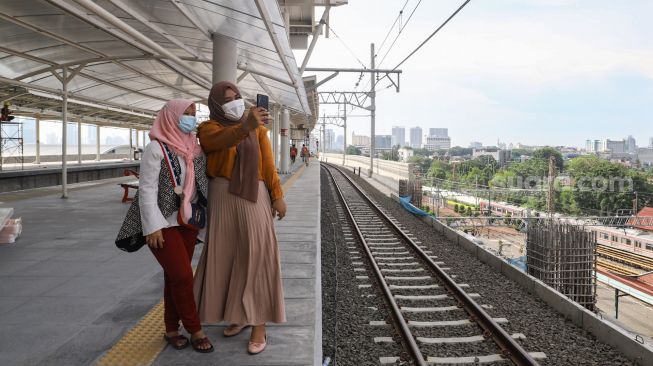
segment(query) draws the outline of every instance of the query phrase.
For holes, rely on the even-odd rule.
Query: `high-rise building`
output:
[[[609,151],[613,153],[624,153],[628,152],[627,147],[626,140],[614,140],[606,139],[604,145],[604,149],[601,150],[605,151]]]
[[[429,136],[442,137],[448,137],[448,128],[430,128],[429,131]]]
[[[88,125],[83,125],[83,126],[86,130],[86,144],[95,144],[96,142],[96,129],[100,127],[96,126]],[[142,144],[144,142],[140,141],[141,145]]]
[[[428,136],[426,139],[426,144],[423,146],[430,151],[433,151],[443,149],[451,149],[451,141],[450,137],[446,136]]]
[[[636,154],[637,152],[637,147],[635,138],[631,135],[629,135],[626,140],[627,141],[626,148],[628,153],[632,154]]]
[[[649,147],[651,148],[638,148],[638,157],[637,157],[640,163],[641,164],[645,166],[653,166],[653,147]]]
[[[391,145],[393,146],[398,145],[402,148],[405,144],[405,127],[396,126],[392,126],[392,136]]]
[[[352,138],[351,145],[358,147],[369,147],[370,145],[370,137],[368,136],[361,135],[357,135],[352,130]]]
[[[342,135],[338,135],[336,138],[334,146],[334,149],[341,150],[344,148],[344,136]]]
[[[325,139],[324,144],[325,144],[324,148],[328,151],[332,150],[334,149],[335,135],[335,131],[331,129],[326,129],[325,132]]]
[[[28,119],[19,117],[14,120],[14,122],[23,122],[23,137],[24,143],[29,144],[36,143],[36,132],[35,121],[32,119]]]
[[[585,145],[585,150],[590,153],[596,153],[605,152],[607,149],[607,141],[609,141],[610,140],[587,139]]]
[[[424,144],[424,148],[433,151],[441,149],[449,149],[451,146],[451,140],[448,134],[448,128],[429,128],[429,136],[426,137],[426,143]]]
[[[375,149],[378,150],[388,150],[392,149],[392,135],[375,135]]]
[[[649,140],[649,148],[653,148],[653,137],[650,137]]]
[[[421,148],[422,144],[422,131],[421,127],[412,127],[414,128],[410,128],[410,146],[413,148]]]

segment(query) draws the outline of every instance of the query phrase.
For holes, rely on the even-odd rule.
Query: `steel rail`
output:
[[[500,326],[492,318],[481,306],[477,303],[447,274],[405,233],[372,201],[362,189],[339,168],[329,163],[321,163],[338,171],[364,199],[403,240],[408,243],[411,247],[421,258],[442,282],[444,287],[449,291],[463,308],[468,312],[471,320],[476,322],[493,340],[499,347],[503,353],[503,356],[509,359],[515,364],[519,366],[539,366],[539,363]]]
[[[645,270],[653,270],[653,258],[649,258],[636,253],[627,252],[620,249],[615,248],[599,244],[597,247],[597,254],[602,257],[606,257],[610,259],[622,262],[625,264],[633,266],[640,267]]]
[[[363,245],[368,258],[373,268],[373,271],[382,290],[388,304],[390,306],[393,317],[398,326],[400,332],[416,365],[421,366],[426,366],[427,364],[417,344],[417,342],[413,336],[408,325],[405,320],[398,305],[395,300],[388,286],[378,265],[375,261],[371,251],[352,213],[341,189],[330,170],[323,165],[321,166],[328,174],[333,182],[338,195],[341,200],[351,222],[355,229],[359,239]]]

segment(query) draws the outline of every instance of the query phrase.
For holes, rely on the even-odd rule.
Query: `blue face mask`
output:
[[[197,123],[196,121],[196,117],[195,116],[185,115],[180,116],[179,125],[180,130],[184,132],[184,133],[188,133],[193,132],[195,128]]]

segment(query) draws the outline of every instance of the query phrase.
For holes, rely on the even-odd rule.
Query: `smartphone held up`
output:
[[[261,94],[257,94],[256,101],[256,105],[257,109],[259,107],[263,108],[267,111],[269,111],[269,97],[266,95]],[[269,123],[269,118],[265,119],[264,123],[267,124]]]

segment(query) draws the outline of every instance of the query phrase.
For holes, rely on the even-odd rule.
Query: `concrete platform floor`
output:
[[[120,202],[122,191],[115,180],[71,185],[68,199],[62,201],[58,188],[39,189],[17,194],[0,195],[2,207],[14,207],[16,216],[23,217],[24,233],[15,244],[0,245],[0,338],[0,365],[92,365],[151,309],[162,297],[162,271],[147,248],[131,254],[117,250],[113,242],[128,206]],[[227,340],[219,336],[220,326],[207,327],[208,333],[215,342],[217,351],[209,355],[165,350],[155,362],[160,365],[207,364],[310,365],[321,361],[321,319],[319,285],[319,165],[313,164],[305,169],[286,194],[289,211],[285,219],[277,222],[287,306],[288,324],[269,327],[269,348],[260,356],[248,356],[245,351],[247,334]],[[198,245],[196,259],[202,249]]]

